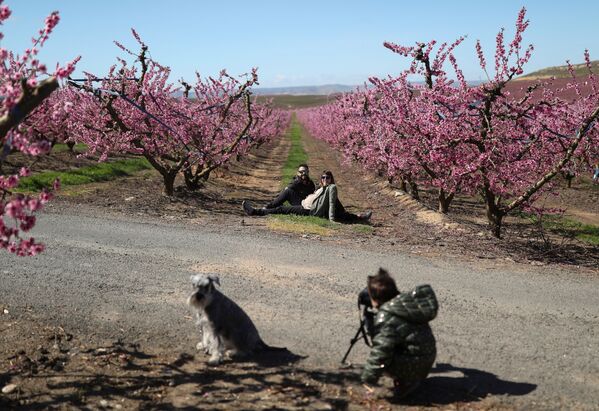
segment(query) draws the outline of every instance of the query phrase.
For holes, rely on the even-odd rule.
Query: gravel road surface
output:
[[[161,220],[135,220],[122,217],[95,217],[50,213],[40,218],[33,235],[47,244],[47,252],[34,258],[19,258],[0,251],[0,302],[15,312],[29,309],[49,322],[106,341],[124,337],[147,346],[192,352],[197,337],[185,300],[190,290],[189,275],[199,272],[220,273],[223,292],[239,303],[252,316],[266,343],[286,347],[296,354],[308,356],[303,363],[321,367],[336,367],[358,325],[356,297],[365,284],[365,277],[381,267],[389,268],[403,291],[419,283],[432,283],[442,306],[438,318],[432,323],[438,342],[438,371],[445,371],[442,378],[454,378],[459,383],[532,407],[599,409],[599,280],[597,276],[555,271],[548,267],[498,266],[482,267],[386,251],[381,252],[356,245],[340,244],[334,240],[275,234],[246,225],[219,227],[212,225],[189,225]],[[359,343],[349,359],[362,364],[368,351]]]

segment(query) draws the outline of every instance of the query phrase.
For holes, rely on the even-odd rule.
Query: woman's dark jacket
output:
[[[438,303],[433,290],[429,285],[422,285],[417,287],[411,293],[402,293],[392,299],[381,306],[375,318],[375,335],[373,339],[373,346],[361,377],[362,381],[366,383],[375,384],[383,373],[387,373],[392,377],[403,382],[419,381],[425,379],[433,365],[436,355],[436,345],[434,336],[428,322],[436,317],[438,309]]]

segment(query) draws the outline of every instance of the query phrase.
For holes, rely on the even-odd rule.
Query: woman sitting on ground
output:
[[[316,190],[313,194],[308,195],[298,206],[280,206],[270,209],[257,209],[253,207],[247,201],[243,201],[242,206],[246,214],[251,216],[256,215],[281,214],[310,215],[323,218],[327,218],[331,221],[344,222],[367,222],[370,218],[373,212],[369,211],[358,215],[347,212],[339,200],[337,194],[337,189],[332,172],[327,170],[323,172],[320,181],[320,188]]]

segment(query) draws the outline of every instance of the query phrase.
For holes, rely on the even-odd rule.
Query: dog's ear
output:
[[[217,274],[212,274],[208,276],[208,277],[210,281],[215,283],[220,286],[220,282],[219,277]]]

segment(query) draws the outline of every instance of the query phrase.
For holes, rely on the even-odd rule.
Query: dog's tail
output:
[[[267,345],[264,341],[260,340],[257,347],[259,351],[276,351],[280,352],[283,351],[287,351],[289,350],[285,347],[275,347]]]

